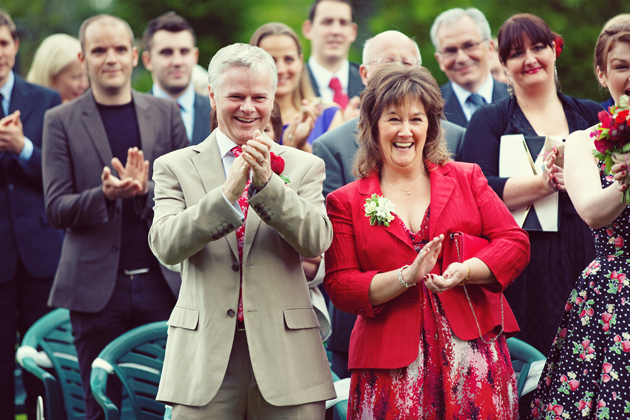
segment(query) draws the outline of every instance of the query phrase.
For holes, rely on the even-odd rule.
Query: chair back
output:
[[[112,402],[106,393],[108,376],[114,374],[118,377],[128,398],[135,419],[164,419],[165,405],[155,400],[158,388],[165,355],[167,332],[166,321],[160,321],[135,328],[120,336],[105,347],[93,364],[90,384],[93,395],[104,410],[107,420],[117,420],[121,417],[119,410]]]
[[[507,339],[507,341],[513,367],[517,377],[518,397],[521,397],[531,366],[533,362],[546,360],[546,357],[539,351],[528,343],[513,337]]]
[[[50,312],[34,323],[22,339],[22,343],[18,351],[18,361],[24,369],[40,379],[44,384],[45,391],[44,402],[44,413],[47,420],[84,419],[85,415],[85,408],[82,385],[77,354],[73,341],[69,310],[60,308]]]

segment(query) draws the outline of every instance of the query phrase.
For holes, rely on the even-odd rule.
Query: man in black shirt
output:
[[[131,88],[131,74],[139,58],[131,29],[126,22],[113,16],[99,15],[85,21],[80,29],[81,59],[87,66],[92,88],[87,94],[46,114],[44,126],[43,176],[48,219],[56,227],[66,229],[63,251],[49,300],[50,306],[70,308],[86,403],[86,419],[103,418],[103,413],[91,395],[89,383],[92,362],[106,345],[125,331],[149,322],[167,319],[174,305],[181,281],[179,275],[160,265],[148,247],[147,237],[153,214],[153,182],[149,181],[153,159],[189,144],[179,110],[174,102],[135,92]]]

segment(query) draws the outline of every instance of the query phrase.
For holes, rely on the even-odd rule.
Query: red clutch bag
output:
[[[451,263],[457,262],[461,263],[475,256],[478,251],[489,245],[489,241],[484,238],[479,237],[459,231],[457,232],[452,232],[449,236],[450,241],[446,241],[442,259],[442,272],[444,272]],[[482,334],[480,325],[466,286],[462,284],[463,288],[478,330],[481,340],[488,344],[494,341],[502,334],[504,326],[504,318],[503,297],[500,298],[501,304],[501,330],[494,338],[489,341],[485,341]]]

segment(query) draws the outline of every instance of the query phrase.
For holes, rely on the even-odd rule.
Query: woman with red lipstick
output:
[[[532,402],[530,419],[629,419],[630,397],[628,386],[630,379],[630,290],[629,281],[630,267],[628,255],[630,209],[622,198],[628,186],[614,181],[623,181],[628,175],[628,163],[620,163],[612,166],[613,177],[604,172],[605,162],[593,157],[594,140],[598,138],[601,127],[597,126],[573,133],[567,141],[565,167],[566,187],[577,211],[592,229],[597,255],[577,280],[574,289],[568,294],[563,317]],[[630,90],[630,23],[611,25],[600,34],[595,51],[595,68],[601,86],[607,88],[616,105],[626,109]],[[629,140],[629,132],[615,129],[622,145]],[[622,118],[614,123],[627,126]]]
[[[281,144],[295,147],[308,152],[312,151],[311,145],[315,139],[343,122],[343,116],[338,106],[332,103],[328,104],[322,103],[321,98],[315,97],[302,55],[302,46],[296,33],[284,23],[272,22],[263,25],[256,30],[250,39],[250,44],[261,48],[268,52],[274,59],[278,72],[278,85],[274,100],[280,105],[284,131]]]
[[[383,64],[373,74],[361,96],[358,142],[355,171],[359,179],[327,195],[327,212],[334,230],[333,243],[326,253],[325,287],[337,309],[358,314],[350,340],[349,367],[352,371],[348,411],[350,419],[489,419],[512,420],[518,417],[517,388],[506,339],[519,330],[514,317],[501,293],[527,264],[529,255],[528,235],[519,228],[501,201],[488,185],[478,166],[450,160],[440,122],[443,117],[444,102],[437,83],[428,70],[419,66],[401,67],[394,64]],[[458,231],[488,239],[490,243],[478,252],[462,257],[462,262],[442,261],[442,243],[450,244],[450,234]]]
[[[549,349],[561,319],[565,300],[581,270],[591,261],[595,254],[590,232],[575,210],[565,190],[563,168],[555,164],[556,154],[552,151],[546,158],[540,157],[546,136],[557,136],[565,140],[571,132],[585,129],[597,123],[597,114],[602,108],[593,101],[574,98],[560,93],[555,64],[562,50],[563,40],[539,17],[529,14],[519,14],[511,17],[501,27],[498,35],[500,59],[507,72],[512,96],[501,101],[481,107],[471,118],[462,147],[462,160],[479,164],[492,187],[511,211],[532,205],[522,226],[529,232],[531,245],[531,263],[505,294],[521,327],[520,338],[544,353]],[[542,162],[535,166],[536,175],[513,177],[501,177],[499,173],[499,159],[502,143],[507,140],[501,136],[522,134],[528,147],[532,162]],[[559,191],[557,211],[551,206],[552,217],[557,214],[558,223],[544,231],[536,210],[541,201]],[[501,163],[510,164],[509,158]]]

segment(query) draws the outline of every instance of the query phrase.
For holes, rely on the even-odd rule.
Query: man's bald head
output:
[[[124,20],[115,16],[104,14],[100,14],[87,19],[83,22],[79,30],[79,39],[82,48],[85,53],[85,42],[86,32],[89,26],[95,23],[102,25],[122,25],[129,34],[130,42],[132,48],[135,44],[133,32],[131,28],[128,23]]]
[[[397,64],[402,66],[421,65],[421,57],[419,48],[416,42],[400,32],[391,30],[383,32],[366,41],[363,51],[363,63],[360,68],[360,71],[363,83],[367,85],[367,81],[380,64],[395,62]]]

